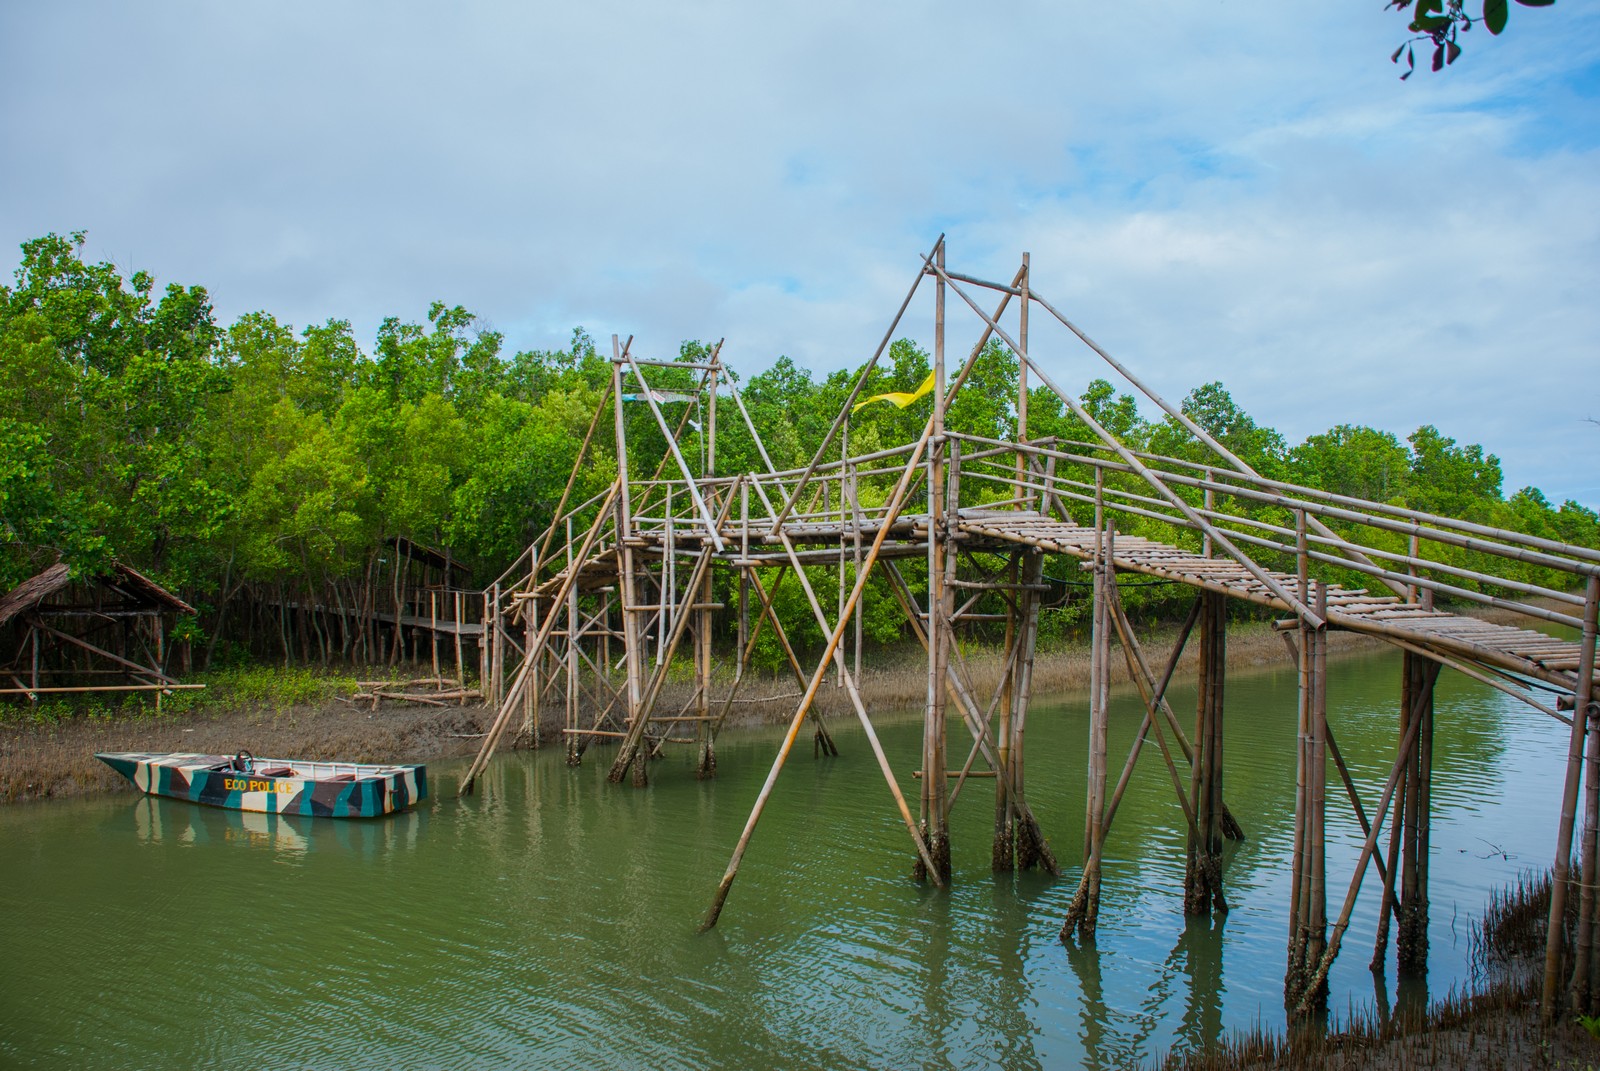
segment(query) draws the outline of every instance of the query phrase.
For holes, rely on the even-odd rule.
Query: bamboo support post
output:
[[[1574,715],[1569,741],[1567,766],[1553,871],[1550,912],[1547,928],[1546,954],[1540,1012],[1546,1024],[1554,1021],[1563,977],[1563,958],[1566,896],[1571,879],[1572,846],[1586,735],[1595,717],[1592,705],[1597,617],[1600,612],[1600,577],[1590,576],[1586,589],[1579,665],[1574,693]]]
[[[1088,780],[1086,798],[1084,865],[1078,889],[1070,905],[1060,935],[1062,942],[1070,942],[1074,936],[1088,941],[1093,938],[1097,927],[1101,877],[1100,868],[1107,802],[1106,782],[1109,691],[1109,659],[1110,621],[1108,584],[1115,543],[1114,529],[1109,522],[1103,530],[1097,530],[1097,551],[1093,565],[1093,597],[1089,701],[1090,724]]]
[[[1212,591],[1200,594],[1200,659],[1194,759],[1191,765],[1191,800],[1195,829],[1188,840],[1184,899],[1186,915],[1201,915],[1228,910],[1222,885],[1223,811],[1223,704],[1226,660],[1226,598]]]
[[[1438,665],[1408,651],[1402,656],[1403,702],[1409,718],[1417,721],[1416,742],[1411,762],[1406,767],[1403,785],[1405,800],[1402,812],[1401,854],[1396,945],[1399,974],[1403,976],[1425,975],[1428,952],[1428,861],[1430,838],[1431,767],[1434,711],[1433,686],[1439,671]]]

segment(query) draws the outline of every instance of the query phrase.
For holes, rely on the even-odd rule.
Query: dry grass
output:
[[[1570,1017],[1545,1028],[1539,1017],[1539,1002],[1551,881],[1547,874],[1526,876],[1509,889],[1495,894],[1472,936],[1475,980],[1465,989],[1455,990],[1421,1010],[1354,1012],[1332,1034],[1314,1026],[1285,1034],[1258,1028],[1233,1037],[1213,1050],[1169,1057],[1160,1065],[1170,1071],[1367,1071],[1450,1069],[1464,1071],[1509,1071],[1513,1069],[1594,1069],[1600,1062],[1600,1041]]]

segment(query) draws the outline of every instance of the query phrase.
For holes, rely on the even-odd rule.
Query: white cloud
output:
[[[1455,69],[1399,83],[1386,55],[1403,33],[1402,20],[1379,11],[1222,4],[1144,11],[1124,5],[1033,3],[998,9],[948,3],[860,5],[821,2],[787,9],[719,3],[474,7],[461,11],[423,5],[12,5],[0,12],[1,242],[87,227],[93,254],[211,289],[223,319],[260,306],[296,324],[348,317],[367,338],[383,315],[419,318],[434,298],[468,305],[522,346],[561,346],[576,323],[669,352],[681,338],[728,337],[728,353],[751,371],[783,352],[820,371],[862,359],[876,342],[935,233],[949,229],[953,261],[989,278],[1008,276],[1021,249],[1034,252],[1035,282],[1169,395],[1220,378],[1258,418],[1296,436],[1351,420],[1407,432],[1424,421],[1501,453],[1511,486],[1531,482],[1599,504],[1597,391],[1595,62],[1600,12],[1579,5],[1517,10],[1504,38],[1474,35]]]

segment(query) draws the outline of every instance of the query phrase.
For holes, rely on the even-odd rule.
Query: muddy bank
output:
[[[74,718],[43,725],[16,718],[0,724],[0,803],[133,789],[92,756],[98,751],[176,751],[231,754],[243,748],[260,755],[367,762],[417,762],[475,753],[492,715],[484,706],[442,707],[386,704],[377,712],[334,699],[280,707],[256,705],[160,718]],[[927,681],[923,651],[909,644],[887,651],[874,651],[862,670],[861,693],[870,712],[917,708],[925,701]],[[791,717],[802,689],[793,676],[748,678],[728,716],[727,725],[782,723]],[[1293,666],[1282,636],[1264,622],[1232,622],[1228,631],[1228,666],[1236,671]],[[1035,697],[1083,695],[1088,686],[1089,660],[1086,644],[1039,651],[1034,669]],[[996,648],[975,648],[962,654],[966,675],[980,697],[990,695],[1003,669],[1003,655]],[[1175,625],[1140,637],[1147,662],[1159,674],[1178,636]],[[830,678],[818,694],[816,708],[826,718],[854,717],[846,692]],[[1380,640],[1336,631],[1329,636],[1330,658],[1371,652],[1387,646]],[[670,716],[691,702],[692,685],[685,679],[668,682],[657,709]],[[539,723],[543,746],[560,746],[563,714],[559,703],[547,704]],[[1198,646],[1192,643],[1179,661],[1175,679],[1192,679],[1197,667]],[[1122,657],[1113,650],[1114,685],[1130,683]],[[731,677],[716,680],[712,694],[725,697]],[[526,734],[514,746],[529,744]],[[1497,620],[1493,610],[1482,617]]]
[[[232,754],[243,748],[264,756],[367,762],[418,762],[476,751],[485,714],[483,707],[387,707],[375,713],[332,700],[277,710],[238,710],[179,718],[120,720],[74,718],[55,725],[0,725],[0,801],[12,802],[114,791],[135,791],[127,781],[94,758],[94,752],[117,751],[187,752]]]
[[[0,725],[0,800],[7,803],[134,789],[92,756],[101,751],[174,751],[231,754],[243,748],[259,755],[366,762],[420,762],[475,753],[493,713],[482,705],[439,707],[385,703],[377,712],[333,698],[280,708],[256,704],[195,714],[132,719],[76,717],[44,725],[15,721]],[[920,648],[875,653],[862,675],[861,692],[870,712],[920,707],[926,695],[926,670]],[[802,690],[794,679],[757,676],[747,679],[726,721],[729,726],[782,722],[791,717]],[[1039,653],[1035,667],[1036,696],[1082,693],[1088,684],[1088,650],[1075,647]],[[1245,624],[1229,630],[1229,665],[1242,670],[1277,663],[1290,665],[1282,639],[1265,625]],[[975,689],[986,697],[998,679],[1004,662],[998,650],[972,649],[963,657]],[[830,679],[819,693],[816,708],[825,718],[854,717],[846,693]],[[540,723],[541,746],[561,746],[562,705],[547,704]],[[664,689],[657,709],[671,715],[689,701],[693,692],[687,681],[675,681]],[[1146,657],[1155,666],[1163,666],[1177,635],[1170,631],[1145,643]],[[1329,645],[1336,652],[1373,650],[1375,642],[1347,634],[1335,634]],[[1197,656],[1187,651],[1176,676],[1193,676]],[[530,740],[524,735],[501,746],[527,747]],[[713,694],[726,696],[727,680],[720,680]],[[1119,663],[1117,680],[1126,681],[1126,672]]]

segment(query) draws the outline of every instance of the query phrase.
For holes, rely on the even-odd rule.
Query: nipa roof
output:
[[[192,607],[136,570],[119,562],[113,562],[110,572],[92,578],[88,581],[111,589],[136,602],[149,603],[158,608],[180,613],[196,613]],[[72,584],[69,565],[58,562],[23,582],[0,598],[0,626],[7,624],[16,616],[31,609]]]

